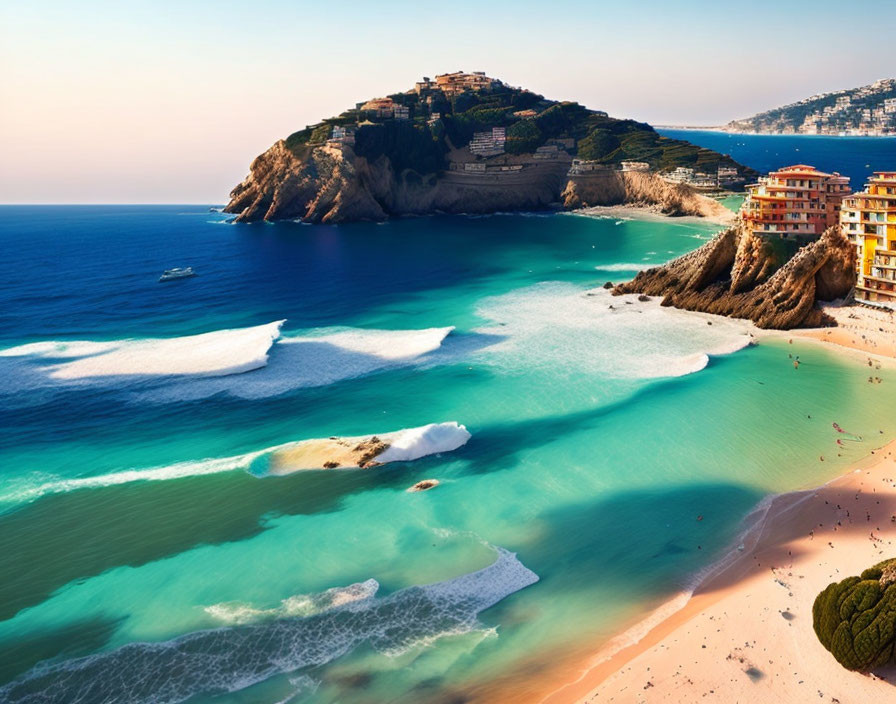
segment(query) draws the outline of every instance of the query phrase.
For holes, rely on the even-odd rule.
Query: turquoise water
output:
[[[0,701],[100,701],[329,702],[494,700],[494,683],[525,699],[526,679],[557,658],[591,649],[691,581],[737,537],[741,521],[767,493],[819,484],[896,433],[889,371],[874,371],[885,383],[869,385],[864,363],[785,338],[751,346],[747,324],[661,308],[656,301],[612,297],[599,286],[688,251],[712,235],[713,226],[682,220],[655,222],[545,214],[414,219],[336,227],[293,224],[234,226],[206,207],[0,208],[0,240],[12,259],[0,300]],[[266,449],[301,439],[380,433],[452,420],[465,425],[473,437],[458,450],[367,470],[309,471],[276,478],[255,470]],[[162,268],[193,265],[200,276],[165,286],[155,282]],[[833,421],[864,438],[839,449]],[[405,489],[427,477],[441,481],[434,490],[410,494]],[[228,330],[201,342],[185,337]]]

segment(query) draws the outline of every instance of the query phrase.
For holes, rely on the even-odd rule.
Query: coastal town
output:
[[[888,136],[896,134],[896,79],[881,79],[871,84],[854,89],[813,95],[797,102],[758,114],[750,118],[732,121],[724,127],[725,131],[749,134],[789,134],[847,136]]]
[[[796,240],[803,243],[818,239],[827,228],[838,226],[843,235],[854,245],[856,252],[856,268],[855,301],[869,305],[896,309],[896,171],[874,172],[861,192],[852,192],[848,178],[838,173],[826,173],[807,165],[795,165],[776,170],[747,188],[747,197],[741,209],[742,220],[749,231],[762,236]]]
[[[354,146],[357,128],[387,121],[403,121],[437,130],[443,118],[463,107],[463,95],[506,89],[522,91],[480,71],[467,72],[458,71],[421,79],[407,92],[356,103],[355,108],[329,120],[307,127],[318,139],[324,134],[327,147],[338,149]],[[473,131],[466,148],[472,159],[465,159],[458,153],[451,154],[447,170],[477,176],[486,174],[508,177],[546,161],[565,161],[568,165],[568,176],[594,175],[604,171],[651,172],[651,164],[645,161],[623,159],[618,163],[578,157],[578,143],[574,137],[549,138],[542,144],[534,148],[530,158],[509,161],[495,159],[508,154],[508,142],[513,140],[506,125],[498,125],[485,130]],[[711,192],[742,186],[747,178],[735,165],[720,165],[711,170],[679,165],[659,174],[669,184],[686,184],[702,192]],[[548,101],[532,99],[533,107],[505,111],[506,118],[512,122],[533,121],[551,105]],[[592,110],[595,116],[608,118],[606,111]]]

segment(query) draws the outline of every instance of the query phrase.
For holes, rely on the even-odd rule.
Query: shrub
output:
[[[579,142],[578,151],[578,157],[588,160],[600,160],[606,157],[620,146],[620,141],[613,133],[608,130],[599,128],[594,130],[586,137]]]
[[[513,154],[519,154],[533,152],[543,141],[544,137],[534,120],[528,119],[517,121],[506,130],[506,141],[505,148],[508,153]]]
[[[813,627],[821,643],[844,668],[855,671],[869,672],[892,661],[896,642],[896,559],[889,559],[866,570],[858,577],[851,577],[829,585],[817,596],[813,605]]]

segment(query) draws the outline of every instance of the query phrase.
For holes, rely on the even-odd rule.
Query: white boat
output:
[[[192,267],[183,267],[181,268],[174,268],[167,270],[165,270],[159,279],[159,282],[164,282],[177,279],[193,277],[197,275]]]

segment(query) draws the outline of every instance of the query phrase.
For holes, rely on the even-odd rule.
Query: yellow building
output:
[[[876,172],[869,180],[864,191],[853,194],[843,201],[841,212],[841,231],[856,245],[857,263],[856,300],[873,305],[896,308],[896,171]]]

